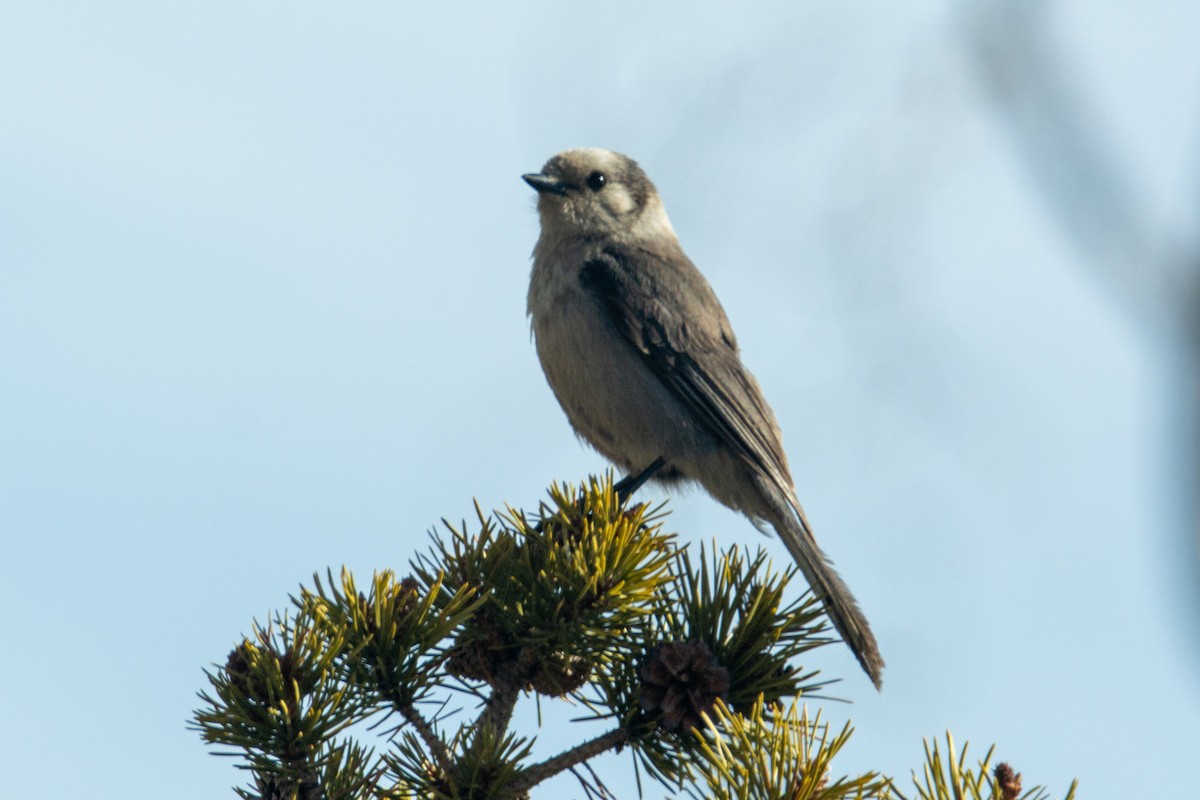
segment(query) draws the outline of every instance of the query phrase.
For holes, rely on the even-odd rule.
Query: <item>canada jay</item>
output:
[[[528,303],[537,350],[546,378],[576,432],[638,482],[650,477],[665,484],[698,481],[717,501],[748,516],[758,526],[769,523],[782,539],[836,627],[876,687],[880,687],[883,662],[868,622],[848,589],[817,544],[794,490],[776,420],[753,376],[741,362],[735,337],[724,310],[708,283],[684,253],[653,184],[633,160],[605,149],[566,150],[550,159],[540,172],[522,176],[537,192],[541,231],[534,252]]]

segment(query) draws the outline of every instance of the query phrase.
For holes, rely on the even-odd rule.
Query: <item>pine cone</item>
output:
[[[231,682],[247,697],[260,703],[269,703],[268,691],[265,683],[254,672],[253,665],[259,656],[257,650],[249,641],[244,641],[230,652],[225,666],[225,670]]]
[[[995,767],[993,774],[999,786],[1002,800],[1015,800],[1020,796],[1022,787],[1021,774],[1015,772],[1009,764],[1002,762]]]
[[[484,642],[475,641],[468,644],[458,644],[451,648],[446,664],[447,671],[452,675],[474,681],[491,682],[493,672],[492,653]]]
[[[402,623],[408,615],[414,611],[418,603],[420,586],[414,578],[408,576],[396,587],[390,598],[382,601],[391,604],[391,614],[385,617],[398,625]],[[369,600],[359,592],[359,601],[363,607],[367,631],[376,632],[376,620],[375,601]],[[386,605],[382,608],[385,613],[389,610]]]
[[[729,671],[718,663],[708,647],[703,642],[669,642],[658,645],[641,665],[639,673],[642,680],[640,704],[643,711],[661,713],[658,724],[661,729],[671,732],[689,732],[702,722],[700,715],[711,711],[717,699],[726,699],[730,685]]]
[[[511,656],[512,650],[508,647],[498,626],[489,619],[486,613],[479,613],[469,624],[468,628],[460,632],[449,652],[447,670],[452,674],[466,679],[491,683],[500,663]]]
[[[395,594],[393,600],[394,606],[398,616],[406,616],[414,610],[417,604],[420,589],[420,585],[415,578],[408,576],[401,581],[399,589]]]

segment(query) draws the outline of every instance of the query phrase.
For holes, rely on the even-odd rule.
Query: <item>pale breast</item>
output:
[[[541,281],[536,294],[531,293],[530,306],[537,351],[547,380],[576,432],[611,460],[628,470],[640,470],[662,455],[670,461],[673,453],[709,450],[716,445],[708,431],[699,427],[629,342],[607,320],[596,303],[579,282],[578,269],[556,270],[552,279]]]

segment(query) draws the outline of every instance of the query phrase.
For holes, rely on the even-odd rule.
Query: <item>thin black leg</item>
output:
[[[645,469],[638,473],[628,475],[621,479],[614,485],[614,489],[618,494],[620,504],[624,505],[629,498],[633,494],[659,471],[665,464],[664,458],[660,456]]]

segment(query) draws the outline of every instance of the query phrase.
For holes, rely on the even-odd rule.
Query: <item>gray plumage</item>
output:
[[[664,459],[654,479],[666,483],[697,481],[718,501],[748,516],[757,525],[770,524],[782,539],[837,629],[877,688],[881,685],[883,661],[865,616],[815,540],[794,489],[776,420],[755,379],[741,363],[737,342],[723,308],[706,280],[683,252],[653,184],[633,160],[606,150],[590,148],[564,151],[524,178],[538,193],[541,233],[534,251],[528,306],[537,350],[546,378],[576,432],[616,465],[632,473]]]

